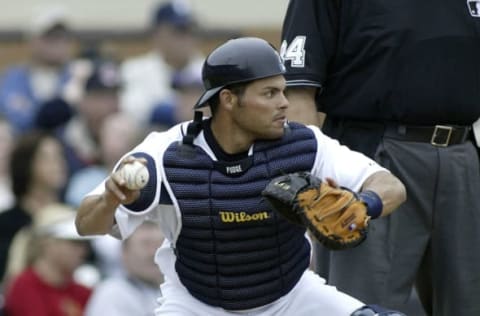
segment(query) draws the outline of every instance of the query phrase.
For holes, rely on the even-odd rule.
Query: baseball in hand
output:
[[[149,173],[147,167],[139,161],[134,161],[131,163],[127,163],[122,167],[121,172],[122,177],[125,181],[125,185],[128,189],[133,190],[138,190],[143,188],[147,183],[149,179]]]

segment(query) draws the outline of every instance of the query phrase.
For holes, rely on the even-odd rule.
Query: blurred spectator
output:
[[[83,95],[79,101],[77,106],[75,115],[69,120],[67,124],[58,130],[58,135],[65,147],[70,174],[80,169],[93,164],[99,163],[100,159],[99,140],[100,134],[100,130],[105,119],[110,115],[117,112],[119,108],[118,92],[120,88],[120,76],[117,65],[113,60],[99,60],[91,61],[91,69],[85,80]]]
[[[43,209],[36,214],[33,225],[28,233],[26,269],[18,275],[13,278],[7,289],[5,297],[5,316],[35,316],[39,315],[60,316],[81,316],[88,299],[91,293],[90,289],[76,282],[73,278],[75,270],[84,262],[88,252],[87,238],[79,236],[74,225],[75,212],[70,208],[64,205],[56,204]]]
[[[3,278],[7,257],[7,253],[14,235],[22,228],[31,223],[31,218],[36,211],[49,204],[60,201],[61,197],[61,193],[64,188],[67,178],[65,160],[61,145],[57,139],[46,133],[32,131],[19,137],[11,152],[9,169],[11,180],[12,188],[15,198],[15,203],[13,207],[0,214],[0,278]]]
[[[44,102],[62,94],[62,88],[69,78],[68,63],[72,55],[73,44],[70,27],[65,11],[59,7],[47,8],[32,20],[26,35],[29,41],[30,56],[28,61],[21,65],[17,65],[7,69],[0,81],[0,112],[11,122],[15,133],[22,133],[33,128],[35,116],[40,106]]]
[[[9,208],[13,206],[14,201],[14,197],[13,193],[11,189],[11,185],[10,176],[8,170],[8,164],[10,157],[11,149],[13,145],[13,138],[12,129],[10,124],[4,117],[0,115],[0,212],[2,212]]]
[[[41,104],[35,118],[35,126],[39,129],[50,131],[54,130],[59,127],[67,123],[74,115],[74,110],[72,104],[69,104],[64,98],[60,97],[56,97]]]
[[[123,261],[127,274],[121,278],[110,278],[100,283],[95,289],[91,298],[88,303],[85,315],[90,316],[106,315],[125,316],[135,315],[140,316],[154,315],[154,310],[157,305],[156,302],[160,294],[159,284],[163,282],[163,276],[154,261],[154,256],[157,248],[162,244],[164,237],[157,224],[150,222],[145,222],[127,239],[123,242],[122,247]]]
[[[117,112],[107,117],[104,121],[100,130],[99,140],[100,152],[100,163],[82,169],[73,174],[69,182],[65,196],[66,202],[76,207],[79,206],[81,201],[87,193],[94,189],[114,168],[115,163],[120,159],[123,154],[131,149],[141,136],[141,129],[131,117],[126,114],[121,112]],[[92,246],[95,253],[96,262],[102,276],[107,277],[119,275],[124,272],[121,262],[121,241],[109,236],[102,236],[92,241]]]
[[[87,41],[83,42],[78,54],[70,63],[69,68],[69,78],[64,87],[62,95],[49,100],[41,104],[35,118],[35,124],[38,128],[46,130],[54,130],[65,124],[76,114],[75,110],[85,95],[85,88],[86,82],[92,74],[96,67],[103,63],[107,63],[116,65],[114,54],[103,47],[101,43]]]
[[[156,105],[153,110],[150,119],[150,124],[157,130],[164,130],[178,123],[185,121],[192,120],[194,115],[193,107],[204,90],[201,74],[201,65],[196,64],[188,67],[174,74],[172,78],[171,85],[175,92],[175,94],[163,102]],[[199,109],[204,111],[205,114],[209,113],[209,108],[204,109]]]
[[[141,129],[131,117],[122,112],[117,112],[107,116],[99,130],[98,140],[99,152],[99,159],[97,163],[79,170],[73,174],[69,181],[65,196],[65,199],[67,203],[76,207],[79,206],[81,201],[87,193],[94,189],[113,169],[116,162],[120,159],[123,154],[131,149],[142,135]]]
[[[49,221],[57,216],[63,217],[75,211],[71,206],[61,203],[51,203],[41,208],[34,213],[32,217],[32,222],[31,224],[20,229],[15,235],[8,251],[8,256],[4,278],[2,284],[4,288],[8,286],[10,280],[11,280],[19,274],[31,264],[31,257],[32,249],[30,249],[31,240],[34,236],[34,232],[37,227],[44,225],[45,221]],[[96,270],[97,282],[99,278],[98,270]],[[80,278],[84,276],[81,274]]]
[[[168,98],[174,93],[171,86],[171,80],[175,73],[196,64],[200,66],[196,68],[199,72],[205,58],[199,51],[197,39],[194,31],[197,25],[188,2],[181,0],[172,0],[171,2],[163,3],[155,12],[151,26],[153,50],[145,55],[126,60],[122,67],[122,75],[125,85],[121,101],[122,109],[131,115],[143,124],[148,123],[153,107]]]

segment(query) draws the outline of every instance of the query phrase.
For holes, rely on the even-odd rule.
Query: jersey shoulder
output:
[[[140,144],[133,148],[130,154],[141,153],[145,153],[151,156],[156,157],[161,157],[163,153],[173,142],[177,142],[182,140],[183,135],[186,130],[188,122],[184,122],[176,125],[165,131],[158,131],[150,132],[144,139]]]

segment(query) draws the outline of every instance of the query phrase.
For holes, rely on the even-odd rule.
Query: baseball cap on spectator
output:
[[[188,2],[184,0],[173,0],[159,6],[154,15],[153,22],[153,26],[158,26],[162,24],[169,24],[177,28],[182,29],[188,29],[192,28],[195,24],[195,20],[190,6]]]
[[[73,117],[74,113],[71,105],[67,101],[59,97],[57,97],[50,100],[46,101],[41,104],[39,109],[36,114],[35,119],[35,125],[39,128],[45,130],[53,130],[61,126],[67,122]]]
[[[49,7],[43,9],[38,15],[34,16],[27,30],[27,34],[32,37],[44,36],[52,34],[57,34],[59,33],[66,34],[70,33],[70,24],[68,15],[66,10],[62,7]]]
[[[40,209],[34,218],[34,231],[36,236],[43,237],[51,237],[56,239],[71,240],[88,240],[92,238],[91,236],[80,236],[77,231],[75,225],[75,219],[76,213],[73,208],[65,204],[55,203]]]
[[[85,86],[85,90],[86,92],[102,90],[117,90],[121,88],[121,79],[118,66],[115,62],[111,61],[103,61],[99,62],[96,62],[89,77],[86,79]]]

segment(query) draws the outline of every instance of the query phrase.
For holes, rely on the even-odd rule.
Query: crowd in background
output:
[[[97,186],[112,170],[116,161],[151,130],[162,130],[193,117],[193,104],[202,92],[201,69],[204,57],[199,48],[195,30],[198,23],[187,4],[179,0],[161,4],[153,14],[150,24],[151,52],[123,60],[102,50],[101,46],[82,45],[75,36],[66,12],[59,8],[47,8],[32,20],[24,37],[28,43],[29,59],[4,69],[0,74],[0,271],[2,300],[0,305],[5,316],[51,315],[152,315],[162,276],[153,260],[154,253],[164,238],[156,225],[146,223],[126,242],[122,243],[112,237],[85,238],[78,235],[74,227],[72,215],[85,194]]]

